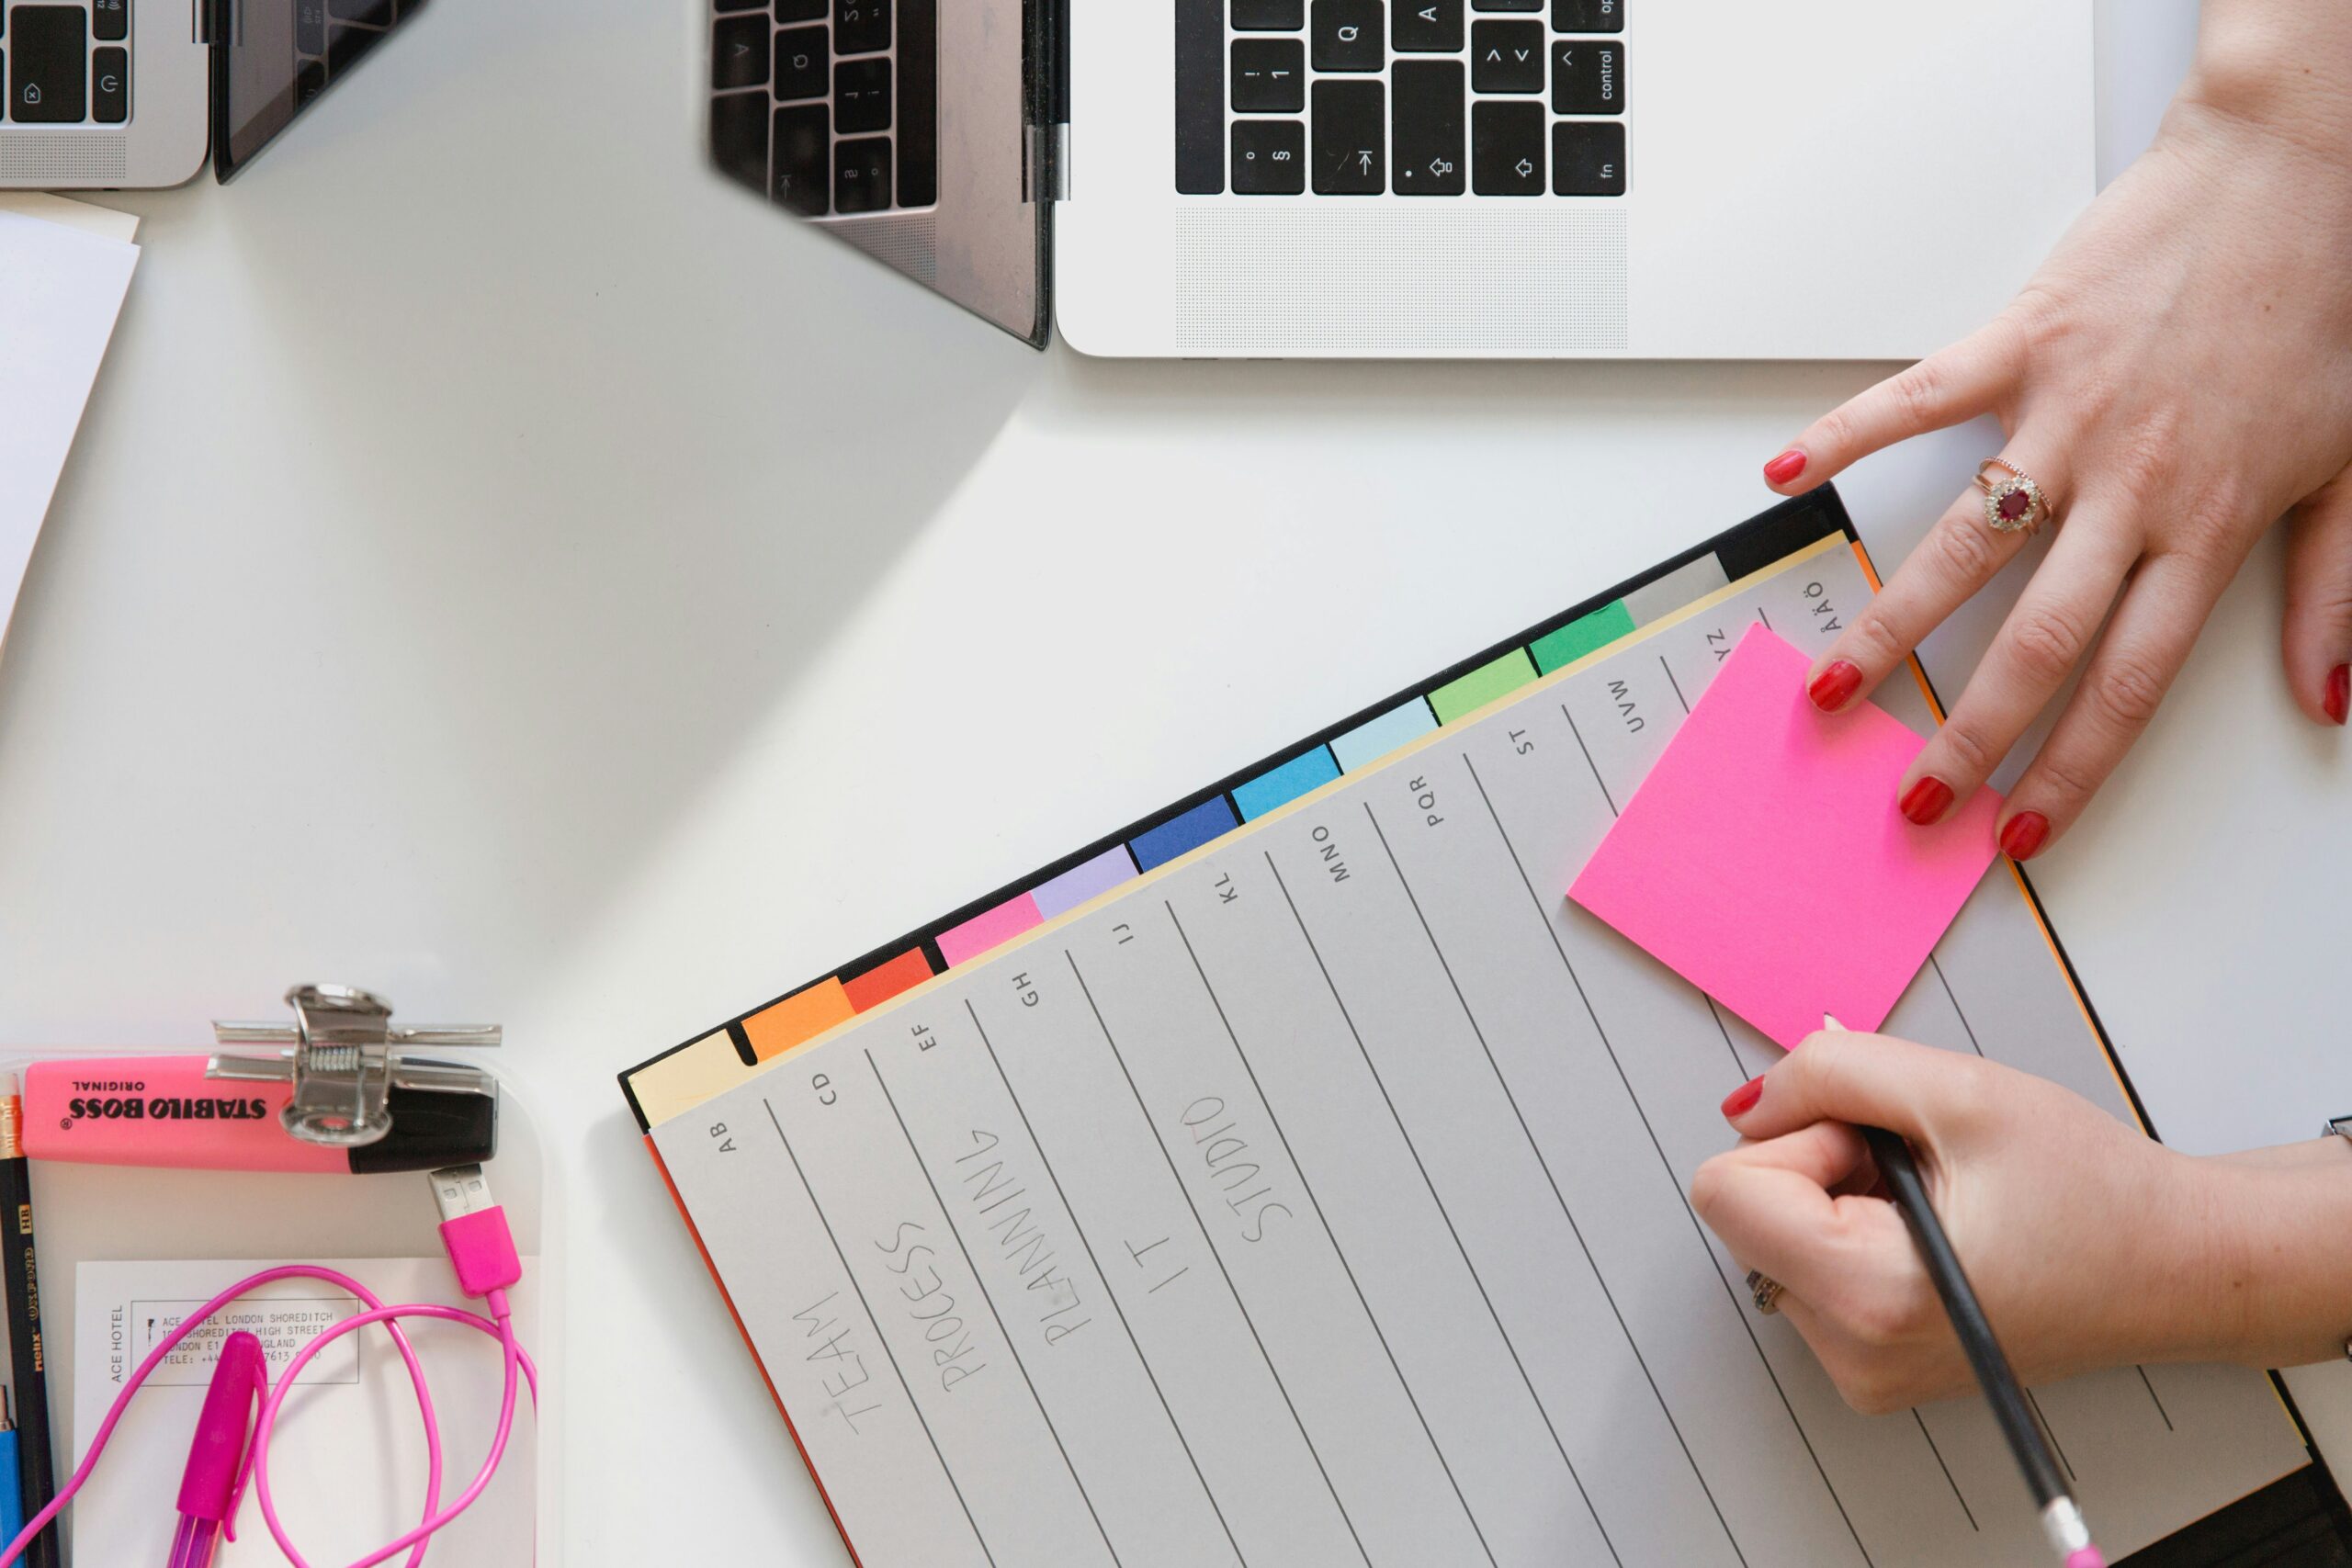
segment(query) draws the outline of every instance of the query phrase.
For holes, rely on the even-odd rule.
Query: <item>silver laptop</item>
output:
[[[1052,321],[1080,351],[1120,356],[1916,357],[1981,322],[2018,287],[2094,191],[2091,7],[2030,0],[710,0],[710,154],[719,170],[1008,330],[1041,344]]]
[[[0,189],[173,186],[197,175],[209,152],[218,177],[226,181],[425,0],[0,0]]]

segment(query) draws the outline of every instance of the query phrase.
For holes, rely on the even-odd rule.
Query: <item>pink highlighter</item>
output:
[[[280,1119],[295,1093],[291,1083],[214,1077],[207,1055],[166,1055],[33,1062],[24,1069],[22,1145],[30,1159],[94,1164],[246,1171],[350,1174],[422,1171],[489,1160],[495,1153],[497,1098],[493,1089],[481,1093],[390,1086],[386,1100],[392,1125],[383,1138],[366,1144],[333,1147],[292,1135]]]
[[[179,1521],[166,1568],[210,1568],[247,1466],[248,1438],[258,1398],[266,1392],[266,1363],[260,1341],[254,1335],[242,1331],[231,1334],[222,1345],[201,1411],[178,1496]]]

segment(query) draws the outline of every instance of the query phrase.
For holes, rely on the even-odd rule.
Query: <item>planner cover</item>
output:
[[[1874,590],[1834,493],[1796,500],[985,899],[623,1074],[624,1089],[856,1561],[869,1568],[1618,1564],[1654,1568],[1930,1568],[2040,1559],[2039,1527],[1987,1410],[1973,1398],[1871,1418],[1850,1411],[1787,1321],[1756,1314],[1733,1261],[1686,1203],[1690,1173],[1729,1142],[1717,1103],[1780,1049],[1564,894],[1749,626],[1813,656]],[[2033,1397],[2104,1542],[2134,1550],[2303,1466],[2306,1450],[2267,1378],[2241,1369],[2159,1365],[2106,1371],[2038,1388]],[[1977,885],[1887,1019],[1887,1030],[2039,1073],[2128,1118],[2134,1106],[2019,874],[2004,861]],[[1925,683],[1891,682],[1877,700],[1922,734],[1935,721]]]

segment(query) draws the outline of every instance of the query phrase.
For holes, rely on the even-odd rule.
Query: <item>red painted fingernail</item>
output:
[[[2324,710],[2335,723],[2340,726],[2346,724],[2348,715],[2352,715],[2352,664],[2340,664],[2332,671],[2328,679],[2324,704]]]
[[[1783,452],[1766,465],[1763,471],[1768,482],[1776,485],[1785,484],[1800,477],[1807,464],[1807,455],[1801,450],[1792,447]]]
[[[1721,1110],[1725,1119],[1735,1119],[1753,1109],[1758,1101],[1763,1091],[1764,1077],[1759,1076],[1740,1086],[1723,1100]]]
[[[1916,825],[1929,826],[1938,820],[1953,799],[1953,792],[1949,784],[1931,775],[1924,775],[1903,795],[1898,807],[1904,816]]]
[[[1842,707],[1854,694],[1862,682],[1862,673],[1857,665],[1846,660],[1838,660],[1832,663],[1810,682],[1806,690],[1814,706],[1826,713],[1834,713]]]
[[[2013,860],[2022,861],[2029,859],[2040,851],[2049,838],[2050,825],[2047,818],[2039,812],[2024,811],[2014,816],[2001,829],[1999,840],[2001,850]]]

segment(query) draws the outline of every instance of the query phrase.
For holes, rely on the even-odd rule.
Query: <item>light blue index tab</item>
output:
[[[1245,821],[1253,820],[1340,776],[1340,771],[1329,750],[1318,746],[1237,787],[1231,792]]]
[[[1438,728],[1435,717],[1426,700],[1418,696],[1335,739],[1329,747],[1343,772],[1353,772],[1377,761]]]

